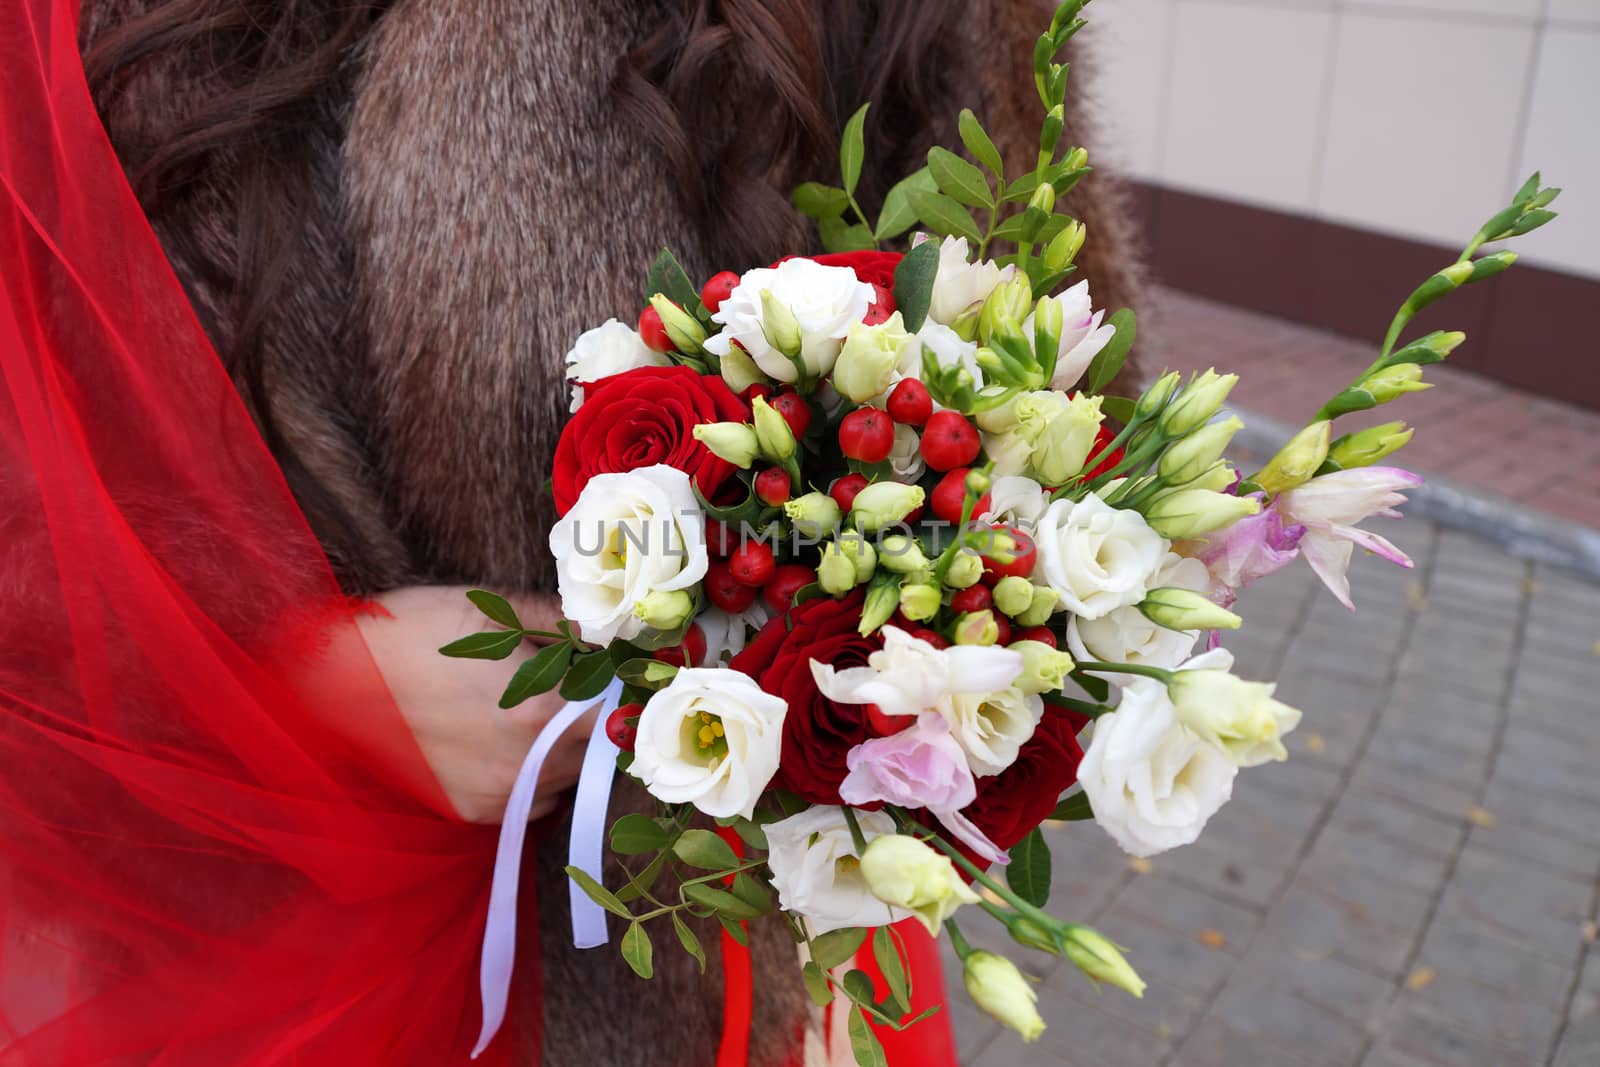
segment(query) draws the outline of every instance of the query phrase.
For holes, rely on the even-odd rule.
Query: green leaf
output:
[[[867,931],[861,928],[844,928],[823,934],[811,940],[811,957],[825,970],[830,970],[850,959],[866,939]]]
[[[844,128],[840,151],[841,174],[844,188],[847,194],[853,194],[858,182],[864,157],[864,122],[870,104],[864,104],[849,119]]]
[[[816,182],[806,182],[795,188],[791,195],[791,199],[795,206],[802,214],[817,220],[837,218],[849,207],[849,196],[843,189]]]
[[[1080,672],[1075,672],[1069,676],[1086,692],[1096,701],[1103,703],[1109,698],[1109,682],[1100,677]]]
[[[675,932],[684,950],[698,962],[700,971],[703,975],[706,968],[706,957],[698,937],[683,920],[677,912],[672,912],[672,919]]]
[[[572,657],[572,644],[562,642],[542,648],[539,653],[520,665],[500,698],[499,706],[504,709],[512,708],[533,696],[550,691],[560,684]]]
[[[1007,884],[1020,898],[1037,907],[1044,907],[1048,900],[1051,880],[1051,863],[1049,850],[1040,828],[1036,827],[1008,851],[1011,862],[1005,867]]]
[[[652,888],[665,868],[671,856],[670,852],[662,851],[643,870],[636,874],[631,874],[628,884],[619,888],[616,895],[619,901],[625,903],[639,899]]]
[[[615,676],[615,666],[608,651],[601,649],[576,656],[560,686],[560,695],[570,701],[581,701],[591,699],[600,695]]]
[[[812,1000],[819,1007],[825,1007],[833,1001],[833,992],[830,984],[823,970],[813,961],[808,961],[804,966],[802,972],[803,981]]]
[[[730,888],[732,894],[764,915],[773,909],[773,898],[767,887],[747,872],[741,872],[735,878]]]
[[[449,657],[493,660],[502,660],[510,656],[520,645],[524,636],[521,629],[502,631],[488,631],[469,635],[440,648],[440,653]]]
[[[741,818],[733,824],[735,831],[745,843],[753,848],[765,851],[770,847],[764,829],[757,823]]]
[[[665,687],[676,676],[677,668],[672,665],[650,658],[642,657],[628,660],[617,668],[616,674],[629,686],[652,691]]]
[[[882,1046],[868,1024],[859,1005],[852,1007],[848,1015],[847,1030],[850,1040],[852,1052],[859,1067],[887,1067],[887,1060]]]
[[[886,195],[874,235],[879,241],[886,240],[899,236],[916,224],[918,217],[910,202],[910,194],[917,191],[931,193],[937,191],[937,184],[927,167],[923,167],[892,186]]]
[[[999,152],[975,115],[970,109],[963,109],[959,114],[958,128],[963,143],[971,155],[986,167],[998,178],[1003,176],[1003,162]]]
[[[699,292],[670,250],[663,248],[652,263],[647,278],[646,296],[661,293],[690,313],[698,315],[704,310],[699,297]]]
[[[919,219],[935,233],[965,238],[974,243],[981,241],[981,233],[969,212],[956,201],[940,193],[914,191],[909,194],[912,206]]]
[[[467,598],[485,615],[498,624],[513,630],[524,629],[513,607],[504,597],[489,591],[474,588],[466,593]]]
[[[1080,821],[1093,819],[1094,815],[1086,793],[1078,791],[1060,800],[1048,818],[1055,821]]]
[[[875,989],[872,981],[865,971],[858,969],[852,969],[844,976],[841,985],[846,995],[853,1001],[864,1008],[876,1008]]]
[[[973,207],[993,207],[995,200],[987,179],[979,168],[949,150],[936,146],[929,150],[928,159],[929,169],[941,191],[960,203]]]
[[[610,832],[610,846],[613,852],[623,855],[636,855],[654,852],[666,847],[671,839],[670,834],[654,819],[639,813],[629,813],[617,819]]]
[[[894,280],[894,296],[896,305],[902,316],[904,327],[908,333],[915,333],[923,326],[930,308],[932,291],[938,268],[939,250],[937,241],[929,240],[913,248],[902,258],[895,271]]]
[[[847,224],[842,217],[819,220],[818,232],[826,251],[832,253],[876,249],[876,242],[870,229],[862,223]]]
[[[653,974],[653,946],[649,937],[641,923],[633,921],[623,936],[620,948],[623,958],[634,971],[642,978],[649,979]]]
[[[899,946],[892,928],[887,925],[877,928],[873,936],[873,954],[879,969],[884,977],[894,1003],[893,1014],[902,1016],[908,1012],[910,1007],[910,983],[904,967]]]
[[[714,832],[702,829],[687,830],[675,843],[673,849],[678,858],[691,866],[704,870],[723,871],[738,866],[740,862],[730,846]]]
[[[623,918],[632,919],[632,915],[619,899],[584,871],[574,866],[567,866],[564,872],[597,904],[606,910]]]
[[[1136,408],[1136,401],[1129,398],[1113,396],[1102,396],[1102,411],[1108,417],[1125,425],[1132,419]]]
[[[684,885],[682,891],[684,897],[693,902],[715,910],[720,917],[726,917],[733,920],[745,920],[757,918],[760,913],[729,893],[712,887],[704,883],[690,883]]]
[[[1116,328],[1115,334],[1092,360],[1087,371],[1087,388],[1089,393],[1099,393],[1115,377],[1125,363],[1136,336],[1136,319],[1131,309],[1124,308],[1111,315],[1108,322]]]
[[[723,928],[733,940],[742,946],[748,946],[748,933],[743,923],[718,914],[716,918]]]

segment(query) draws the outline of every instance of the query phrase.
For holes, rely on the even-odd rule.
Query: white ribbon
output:
[[[522,765],[508,801],[500,833],[480,965],[480,990],[483,1012],[482,1029],[471,1057],[476,1058],[486,1049],[504,1021],[515,955],[517,908],[521,861],[529,814],[542,766],[559,738],[595,704],[595,700],[567,703],[539,732]],[[618,704],[623,683],[615,679],[599,699],[599,711],[580,773],[570,838],[569,863],[600,879],[605,821],[617,750],[605,733],[605,720]],[[574,941],[581,949],[606,943],[605,913],[574,884],[570,888]]]

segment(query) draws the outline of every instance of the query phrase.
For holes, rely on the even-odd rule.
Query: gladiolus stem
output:
[[[922,831],[918,836],[947,854],[956,864],[970,875],[972,879],[991,891],[1007,903],[1018,913],[1040,921],[1049,929],[1059,922],[1047,913],[1023,900],[1007,887],[996,881],[969,861],[959,850],[947,842],[940,835],[931,833],[919,827]]]
[[[851,833],[852,841],[858,856],[864,856],[867,848],[867,843],[858,822],[854,809],[846,804],[841,808],[845,820]]]
[[[954,919],[945,919],[944,927],[950,939],[952,946],[957,953],[959,959],[964,960],[970,955],[973,950],[971,946],[960,930]]]
[[[1076,664],[1076,669],[1091,672],[1099,671],[1115,673],[1141,675],[1165,682],[1169,681],[1173,672],[1163,669],[1144,665],[1120,663],[1109,663],[1079,660]]]

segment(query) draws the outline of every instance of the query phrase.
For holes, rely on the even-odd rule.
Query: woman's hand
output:
[[[520,767],[539,730],[565,703],[553,692],[536,696],[508,711],[500,708],[497,701],[518,665],[534,651],[532,646],[504,661],[445,658],[437,650],[454,640],[493,626],[464,596],[467,587],[411,587],[382,594],[374,599],[388,614],[374,613],[363,616],[358,625],[374,660],[444,792],[462,818],[475,823],[498,824]],[[568,729],[546,760],[537,785],[531,819],[553,812],[562,792],[576,785],[594,713]],[[551,630],[560,617],[556,597],[546,595],[512,598],[521,619],[529,629]]]

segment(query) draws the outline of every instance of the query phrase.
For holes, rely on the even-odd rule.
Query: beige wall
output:
[[[1531,261],[1584,276],[1600,278],[1600,0],[1099,0],[1089,8],[1088,36],[1098,66],[1086,88],[1111,133],[1103,164],[1152,182],[1453,246],[1463,242],[1536,166],[1548,182],[1564,187],[1560,219],[1517,245]]]

